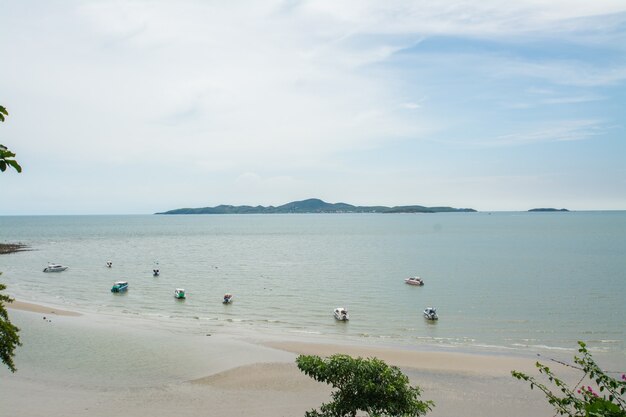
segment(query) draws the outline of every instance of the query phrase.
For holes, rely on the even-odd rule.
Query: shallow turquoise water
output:
[[[34,250],[0,257],[0,268],[9,293],[19,299],[66,306],[70,309],[139,316],[176,323],[184,330],[202,332],[218,327],[235,327],[294,333],[312,333],[344,338],[375,338],[401,344],[497,348],[519,350],[574,349],[578,340],[587,340],[594,350],[626,353],[626,212],[572,212],[568,213],[500,213],[380,214],[136,216],[42,216],[0,217],[0,242],[27,242]],[[420,312],[429,305],[436,305],[441,319],[435,324],[424,321]],[[348,307],[351,317],[350,323],[337,323],[331,316],[336,306]],[[64,273],[44,274],[42,270],[50,260],[70,266]],[[113,281],[129,280],[129,292],[117,296],[109,291]],[[427,284],[422,287],[409,287],[402,280],[411,275],[420,275]],[[173,290],[183,286],[189,294],[185,302],[174,301]],[[233,305],[221,305],[221,296],[228,291],[236,296]],[[162,276],[153,279],[151,272],[157,262]],[[107,260],[113,261],[113,269],[104,267]]]

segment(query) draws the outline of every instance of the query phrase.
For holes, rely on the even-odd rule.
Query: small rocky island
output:
[[[559,209],[553,208],[534,208],[527,211],[532,212],[569,212],[569,210],[564,208]]]
[[[476,210],[469,208],[435,207],[428,207],[417,205],[388,207],[386,206],[356,206],[344,203],[328,203],[316,198],[292,202],[279,206],[244,206],[221,205],[213,207],[193,208],[182,208],[154,214],[276,214],[299,213],[429,213],[452,212],[476,212]]]

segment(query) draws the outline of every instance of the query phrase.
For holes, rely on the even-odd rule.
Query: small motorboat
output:
[[[347,309],[346,309],[342,307],[337,307],[334,311],[334,318],[340,321],[348,321],[349,319],[349,315]]]
[[[106,265],[108,268],[112,268],[112,261],[108,261],[107,260]]]
[[[405,283],[411,285],[418,286],[422,286],[424,285],[424,281],[419,277],[415,276],[416,277],[410,277],[405,279]]]
[[[69,268],[67,266],[63,266],[59,264],[49,263],[47,267],[42,271],[45,272],[60,272],[64,271]]]
[[[174,296],[177,299],[186,299],[186,295],[185,290],[186,289],[179,288],[175,289]]]
[[[224,296],[223,300],[223,304],[230,304],[233,300],[233,295],[229,293],[226,293]]]
[[[432,307],[427,307],[424,311],[423,313],[425,318],[428,320],[435,321],[433,320],[438,320],[438,316],[436,312],[436,308]]]
[[[159,269],[153,269],[153,276],[156,277],[160,275],[160,273]]]
[[[111,292],[116,293],[124,292],[127,291],[128,287],[128,282],[126,281],[117,281],[119,282],[115,282],[111,289]]]

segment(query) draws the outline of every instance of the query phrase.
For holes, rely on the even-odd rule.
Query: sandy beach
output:
[[[198,336],[178,335],[133,318],[115,318],[116,325],[111,325],[111,317],[78,313],[36,304],[16,301],[10,305],[11,318],[22,330],[23,347],[18,349],[16,359],[19,372],[12,374],[4,369],[0,373],[0,416],[55,417],[80,415],[103,416],[227,416],[298,416],[328,400],[332,388],[306,377],[293,363],[298,354],[315,354],[323,356],[339,353],[365,357],[377,357],[401,368],[423,391],[423,398],[435,401],[437,407],[428,415],[436,417],[450,416],[479,417],[553,415],[541,395],[510,376],[511,368],[533,373],[534,359],[512,356],[433,351],[417,351],[366,345],[321,344],[315,341],[259,336],[256,340],[227,333]],[[52,315],[52,320],[42,320],[43,315]]]
[[[45,306],[37,304],[29,303],[15,300],[7,306],[11,309],[16,309],[36,313],[51,314],[59,316],[80,316],[81,314],[76,312],[50,307]]]
[[[476,355],[460,353],[412,351],[377,347],[373,348],[362,346],[345,346],[295,342],[268,342],[267,346],[299,354],[309,355],[328,356],[339,353],[346,354],[355,357],[376,357],[390,364],[403,368],[409,368],[421,371],[462,374],[497,377],[509,375],[511,368],[525,372],[532,372],[535,368],[533,360],[515,357],[486,355]]]

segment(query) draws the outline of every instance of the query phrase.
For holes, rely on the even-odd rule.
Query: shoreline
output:
[[[506,370],[516,369],[528,372],[534,369],[535,360],[520,352],[498,352],[486,350],[481,352],[459,351],[445,351],[435,346],[421,345],[419,351],[402,345],[390,345],[354,339],[345,342],[332,338],[326,338],[321,342],[314,340],[315,336],[295,335],[259,332],[251,334],[247,331],[239,332],[235,329],[230,329],[226,332],[229,336],[248,341],[249,343],[299,355],[315,355],[324,357],[339,353],[357,357],[377,357],[394,366],[439,372],[467,373],[493,376],[500,375]],[[85,314],[43,304],[15,300],[6,304],[6,308],[39,314],[47,314],[65,317],[81,317],[92,322],[110,316],[106,313],[93,313]],[[123,321],[138,321],[142,318],[123,316]]]
[[[433,361],[442,363],[446,371],[453,370],[452,364],[463,362],[460,360],[446,363],[441,358],[456,356],[467,359],[476,358],[492,358],[499,367],[512,364],[522,366],[530,362],[534,365],[537,359],[545,361],[552,359],[571,361],[577,353],[578,345],[567,348],[554,348],[538,346],[525,349],[514,349],[504,346],[479,345],[453,346],[424,343],[414,344],[386,339],[352,337],[344,339],[336,335],[292,332],[279,329],[263,328],[229,327],[225,331],[231,336],[250,341],[256,344],[297,354],[313,354],[321,356],[350,352],[349,354],[366,357],[374,353],[389,358],[393,352],[406,352],[399,358],[395,358],[397,365],[423,369],[437,370],[435,366],[422,361],[414,362],[418,354],[434,354]],[[94,311],[77,311],[52,303],[33,300],[21,301],[12,296],[13,302],[4,304],[9,309],[68,317],[86,316],[90,320],[96,317],[109,320],[138,321],[151,328],[179,329],[179,316],[140,316],[116,312]],[[614,351],[591,351],[594,355],[614,362],[618,362],[617,366],[626,366],[626,357],[624,352]],[[468,372],[476,372],[475,367],[465,365],[460,368]],[[224,327],[213,328],[216,332]]]
[[[294,340],[286,335],[242,333],[225,328],[212,334],[191,334],[132,317],[115,317],[98,313],[79,313],[28,302],[15,301],[11,320],[21,328],[23,346],[16,351],[17,374],[0,369],[0,399],[8,410],[20,411],[20,415],[57,417],[82,414],[86,409],[92,416],[124,415],[136,417],[177,415],[192,416],[254,415],[258,417],[297,416],[330,400],[331,386],[312,380],[298,370],[294,360],[299,353],[323,356],[339,353],[365,357],[376,356],[391,365],[400,367],[413,384],[423,388],[422,398],[436,401],[436,406],[428,417],[501,417],[526,417],[550,413],[550,408],[540,394],[510,376],[512,369],[534,374],[534,359],[509,355],[413,350],[376,345],[369,342],[344,344],[322,341],[314,336]],[[55,321],[41,320],[40,314],[55,314]],[[34,399],[25,404],[21,399],[26,395]]]

